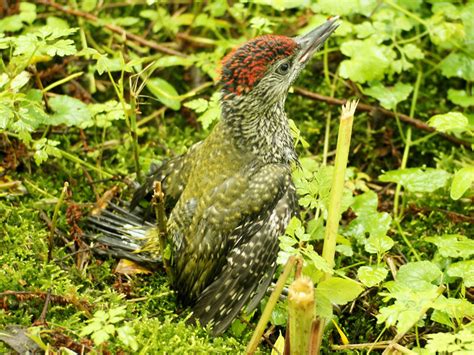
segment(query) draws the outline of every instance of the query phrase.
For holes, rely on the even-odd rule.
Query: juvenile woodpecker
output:
[[[181,302],[192,307],[194,317],[203,325],[211,323],[213,335],[217,335],[226,330],[243,307],[249,312],[258,305],[271,281],[276,267],[279,239],[297,208],[295,188],[291,180],[291,167],[298,161],[284,107],[288,89],[312,56],[338,26],[337,18],[331,18],[327,22],[304,35],[292,38],[278,35],[266,35],[250,40],[231,52],[223,59],[220,79],[221,91],[221,118],[207,138],[191,147],[188,152],[170,160],[149,176],[146,182],[136,191],[130,204],[131,212],[113,204],[98,216],[90,217],[90,224],[95,230],[95,240],[110,247],[107,253],[141,262],[156,261],[159,257],[146,247],[147,241],[158,232],[154,220],[145,220],[136,210],[137,205],[152,193],[154,181],[160,181],[171,211],[167,221],[167,232],[171,255],[169,262],[172,284]]]

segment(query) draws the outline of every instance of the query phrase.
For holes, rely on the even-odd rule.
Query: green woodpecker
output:
[[[146,247],[152,237],[156,239],[157,228],[153,219],[143,217],[137,205],[152,193],[154,181],[160,181],[170,212],[167,222],[167,241],[172,254],[169,263],[171,282],[181,302],[192,307],[194,317],[203,325],[211,323],[214,336],[225,331],[244,306],[248,313],[258,305],[271,281],[276,267],[279,239],[297,208],[295,188],[291,180],[291,168],[298,161],[284,107],[288,89],[316,51],[338,26],[338,18],[331,18],[327,22],[304,35],[292,38],[278,35],[266,35],[250,40],[231,52],[223,59],[220,79],[221,91],[221,118],[207,138],[189,148],[187,153],[169,160],[150,175],[145,183],[137,189],[130,204],[130,211],[113,204],[98,216],[90,217],[89,222],[94,231],[94,241],[108,246],[107,253],[119,257],[124,257],[140,262],[153,262],[159,260],[159,252]]]

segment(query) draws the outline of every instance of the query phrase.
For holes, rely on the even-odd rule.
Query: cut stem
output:
[[[343,106],[340,121],[335,161],[335,167],[329,199],[329,204],[328,217],[325,232],[325,236],[322,256],[332,268],[334,265],[334,259],[336,244],[336,240],[341,213],[341,202],[344,189],[346,167],[347,165],[351,138],[353,119],[358,101],[349,101]],[[330,277],[330,274],[326,274],[326,278]]]
[[[286,265],[275,286],[274,290],[270,296],[260,319],[249,343],[246,350],[246,354],[254,354],[260,342],[262,336],[264,332],[266,326],[271,316],[271,314],[277,302],[291,271],[292,271],[297,259],[293,256],[291,256],[288,261]]]
[[[312,328],[312,324],[315,316],[314,297],[314,286],[312,281],[307,277],[299,277],[289,286],[288,301],[289,345],[290,355],[303,355],[308,354],[310,348]]]
[[[341,215],[341,204],[344,188],[346,170],[349,152],[354,114],[358,104],[358,100],[354,101],[348,101],[342,108],[339,127],[335,161],[335,167],[329,199],[329,206],[328,215],[325,232],[325,236],[322,256],[332,269],[335,264],[334,259],[335,255],[337,234]],[[316,329],[317,338],[314,347],[317,354],[321,345],[324,332],[325,320],[321,318],[317,323],[317,331]],[[332,273],[325,273],[324,279],[330,278]]]

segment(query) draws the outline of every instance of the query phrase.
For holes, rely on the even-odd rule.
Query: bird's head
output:
[[[249,96],[253,98],[261,98],[263,102],[270,103],[285,99],[289,88],[312,56],[339,25],[338,17],[333,17],[322,25],[301,36],[291,37],[276,35],[266,35],[258,37],[245,43],[228,54],[222,61],[221,74],[220,80],[222,88],[224,100],[229,98]]]

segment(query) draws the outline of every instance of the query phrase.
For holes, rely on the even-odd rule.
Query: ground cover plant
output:
[[[154,272],[93,254],[83,236],[86,214],[105,207],[112,198],[128,198],[151,165],[181,153],[206,135],[219,117],[218,62],[232,48],[246,40],[268,32],[293,36],[324,22],[328,16],[340,15],[342,24],[302,74],[289,95],[286,105],[302,166],[292,173],[299,194],[300,216],[292,220],[285,235],[280,237],[280,272],[291,257],[302,259],[301,273],[313,282],[316,314],[327,323],[322,345],[322,353],[450,353],[465,354],[474,352],[473,299],[474,274],[473,201],[474,63],[474,1],[346,0],[164,2],[154,1],[36,1],[28,2],[9,1],[0,10],[0,295],[0,352],[31,349],[71,352],[176,353],[211,352],[229,353],[244,352],[264,306],[251,315],[237,319],[224,336],[213,338],[205,330],[185,324],[190,311],[179,307],[162,269]],[[333,266],[324,256],[323,248],[341,105],[349,98],[360,99],[354,120]],[[258,352],[281,351],[288,317],[287,300],[281,299],[273,310],[270,323]]]

